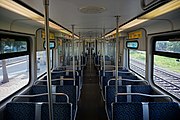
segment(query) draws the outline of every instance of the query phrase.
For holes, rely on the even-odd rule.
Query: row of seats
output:
[[[140,79],[135,75],[126,69],[122,68],[118,68],[118,80],[115,79],[116,73],[114,69],[110,70],[105,66],[108,70],[105,69],[99,64],[99,72],[99,84],[102,91],[102,95],[105,101],[105,107],[107,115],[109,120],[168,120],[173,119],[171,120],[176,120],[180,119],[180,117],[178,116],[180,112],[180,108],[178,103],[173,102],[172,98],[166,95],[158,94],[155,89],[151,86],[149,84],[147,80],[144,80]],[[98,59],[96,57],[95,62],[95,66],[97,66],[96,63],[99,63]],[[114,85],[117,83],[117,86]]]
[[[80,72],[84,69],[84,65],[81,66],[83,67],[75,72],[75,78],[73,75],[73,71],[69,68],[73,68],[68,66],[67,70],[67,67],[59,68],[54,69],[51,73],[52,80],[52,84],[51,88],[52,92],[53,110],[53,114],[54,120],[75,120],[78,107],[77,104],[79,98],[83,79],[82,78],[82,73],[84,72]],[[34,85],[31,87],[29,89],[25,94],[16,96],[14,98],[11,102],[6,105],[5,111],[5,115],[7,120],[48,120],[49,118],[49,114],[48,99],[49,101],[48,94],[47,81],[47,77],[46,75],[43,79],[35,81]]]

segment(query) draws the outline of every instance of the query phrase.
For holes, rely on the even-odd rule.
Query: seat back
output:
[[[12,102],[7,104],[5,110],[5,114],[6,120],[49,120],[49,112],[48,103],[29,103],[14,103]],[[54,120],[72,120],[72,105],[69,103],[53,103],[53,114]]]
[[[149,85],[134,85],[132,86],[118,86],[118,93],[140,93],[149,94],[153,94],[153,90],[151,86]],[[113,85],[109,85],[111,86],[106,86],[106,100],[105,98],[106,102],[107,108],[111,108],[111,105],[114,101],[115,103],[115,86]],[[131,101],[134,102],[143,102],[150,101],[150,98],[149,97],[137,96],[118,96],[117,101],[118,102],[128,102],[126,101],[130,98],[128,97],[131,97]]]
[[[76,106],[77,102],[78,91],[76,86],[69,86],[65,85],[63,86],[52,86],[52,92],[55,93],[63,93],[67,94],[69,98],[69,102],[73,104],[73,107]],[[35,85],[31,87],[30,92],[29,94],[34,95],[32,94],[36,94],[47,93],[48,92],[47,87],[48,86],[43,85],[37,86]],[[29,100],[32,102],[47,102],[48,100],[47,96],[43,96],[40,98],[33,98]],[[57,97],[55,98],[56,100],[54,101],[59,102],[57,101],[61,102],[64,102],[65,100],[65,99],[61,97]]]
[[[112,112],[113,110],[112,116],[113,120],[179,120],[180,118],[180,109],[178,104],[173,102],[163,103],[154,102],[150,103],[122,103],[118,102],[120,103],[113,103],[112,106]]]

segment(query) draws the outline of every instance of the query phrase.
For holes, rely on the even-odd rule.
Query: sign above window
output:
[[[138,49],[139,44],[138,41],[127,41],[126,44],[126,48],[131,49]]]

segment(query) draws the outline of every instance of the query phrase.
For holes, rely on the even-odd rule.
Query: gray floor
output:
[[[87,67],[84,72],[84,81],[83,86],[79,103],[78,108],[79,106],[78,110],[76,120],[107,120],[107,118],[104,106],[104,101],[102,99],[100,89],[98,82],[98,77],[96,73],[96,69],[94,67],[92,59],[90,61],[90,55],[89,57]]]

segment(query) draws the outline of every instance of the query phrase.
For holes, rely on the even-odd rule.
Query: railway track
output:
[[[157,67],[155,67],[154,72],[153,78],[155,83],[156,84],[162,88],[163,89],[167,91],[177,97],[180,98],[180,76],[172,72],[167,71]],[[132,69],[136,71],[138,71],[139,74],[143,76],[145,76],[145,68],[143,63],[138,61],[134,59],[131,59],[131,69]]]

